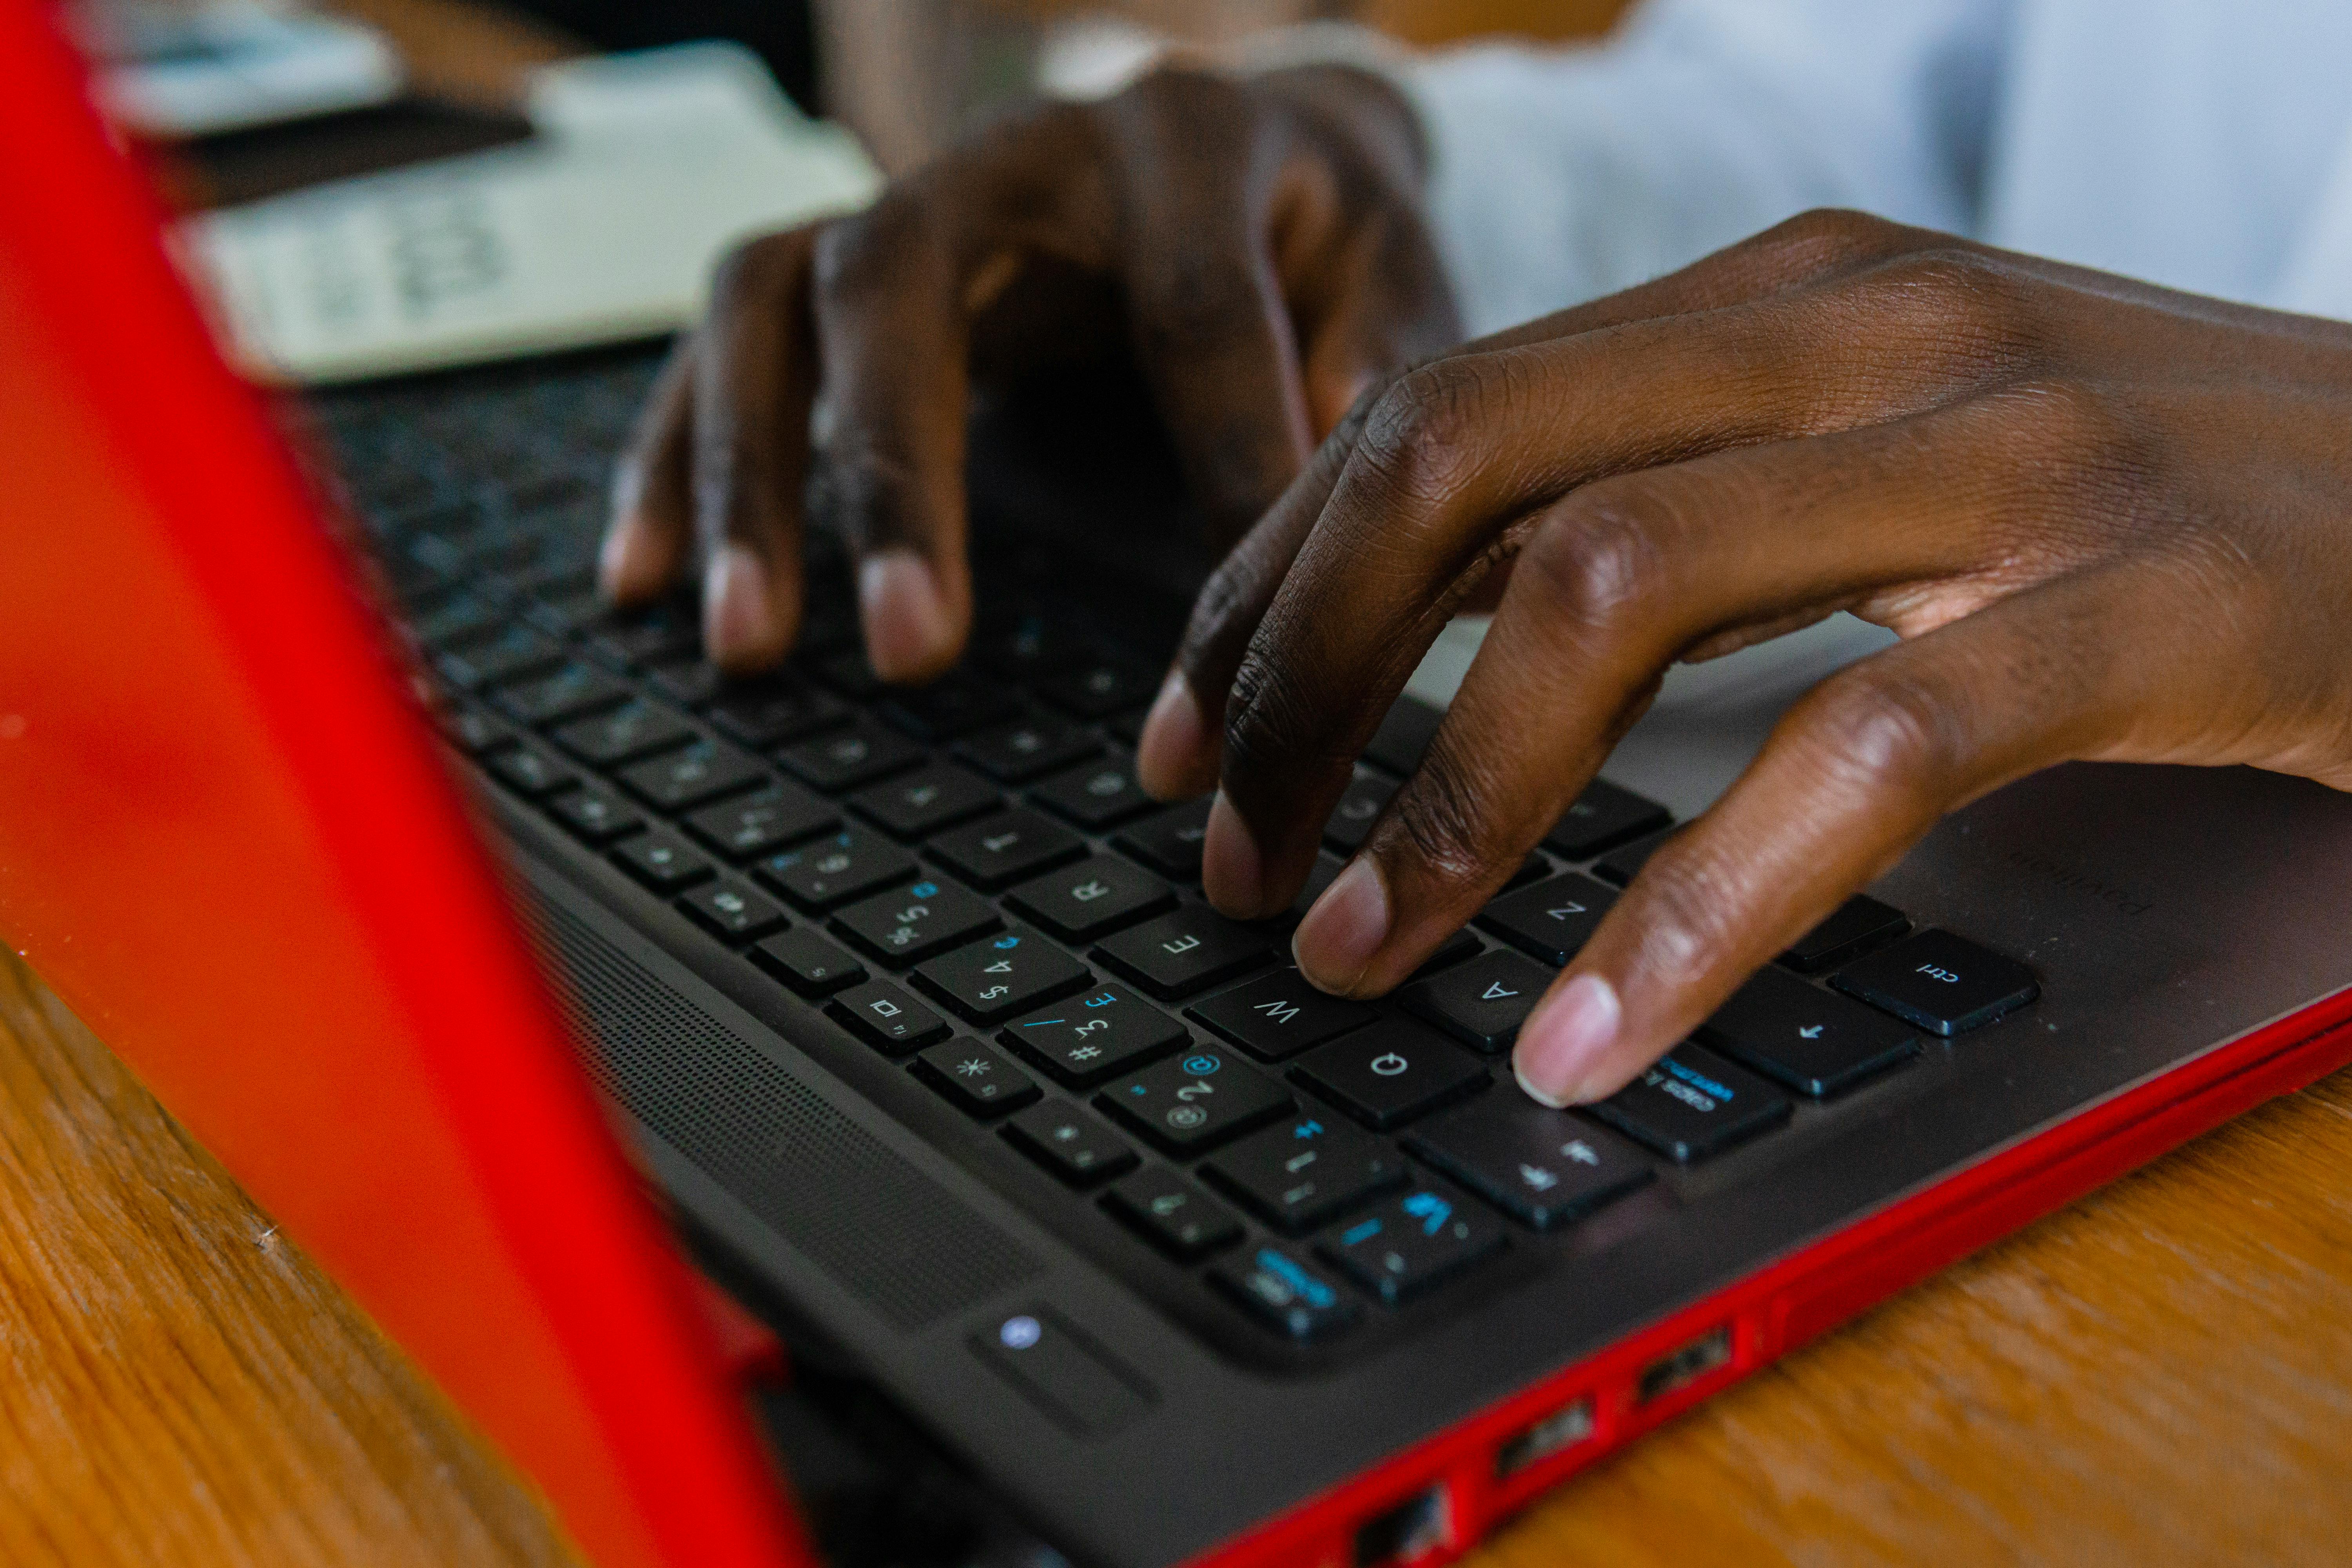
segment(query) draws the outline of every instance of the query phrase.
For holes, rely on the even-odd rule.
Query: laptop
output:
[[[609,1563],[1061,1560],[1104,1568],[1441,1563],[1569,1475],[1910,1282],[2256,1102],[2352,1060],[2352,801],[2252,771],[2069,765],[2016,783],[1954,816],[1633,1087],[1589,1112],[1537,1108],[1509,1080],[1511,1029],[1663,831],[1706,806],[1790,690],[1763,679],[1648,720],[1496,900],[1395,996],[1360,1005],[1303,989],[1286,958],[1289,921],[1226,922],[1199,897],[1200,805],[1156,806],[1135,787],[1128,752],[1186,606],[1173,479],[1127,462],[1092,389],[976,440],[982,624],[964,668],[922,691],[879,687],[858,656],[845,565],[819,554],[803,646],[775,678],[729,685],[699,661],[690,603],[615,616],[589,579],[607,466],[661,351],[647,344],[340,389],[273,408],[226,371],[163,258],[151,197],[85,107],[78,65],[25,6],[0,14],[0,424],[14,494],[0,552],[0,930],[541,1489],[591,1560]],[[688,1256],[782,1334],[792,1373],[753,1397],[731,1379],[680,1261]],[[1390,716],[1328,829],[1329,875],[1426,744],[1437,710],[1408,699]]]

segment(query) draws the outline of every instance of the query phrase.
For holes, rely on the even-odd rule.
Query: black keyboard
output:
[[[1315,880],[1287,920],[1244,925],[1217,916],[1198,892],[1205,803],[1160,808],[1135,784],[1129,752],[1179,621],[1074,594],[1051,570],[982,557],[982,620],[967,666],[921,691],[881,687],[860,655],[846,563],[816,546],[803,645],[777,675],[730,682],[701,661],[691,601],[620,616],[599,603],[592,576],[610,458],[652,373],[635,353],[317,399],[330,440],[454,746],[488,785],[625,875],[647,910],[667,905],[720,961],[824,1010],[834,1048],[896,1064],[885,1095],[935,1098],[961,1118],[956,1154],[990,1175],[1001,1161],[1047,1173],[1045,1223],[1112,1257],[1160,1270],[1151,1292],[1196,1322],[1255,1324],[1267,1345],[1376,1345],[1438,1310],[1459,1283],[1537,1267],[1637,1194],[1664,1208],[1706,1163],[1866,1100],[1936,1037],[1979,1026],[2035,997],[2023,966],[1858,896],[1751,982],[1687,1044],[1589,1114],[1540,1109],[1511,1084],[1507,1055],[1525,1014],[1673,823],[1664,807],[1607,782],[1591,784],[1495,900],[1395,995],[1369,1005],[1317,994],[1287,962],[1290,927],[1363,835],[1431,737],[1435,715],[1407,702],[1383,726],[1330,822]]]

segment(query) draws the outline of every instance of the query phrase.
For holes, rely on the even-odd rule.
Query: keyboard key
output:
[[[589,638],[586,646],[591,657],[614,669],[625,672],[700,653],[700,639],[696,619],[689,612],[663,605],[650,609],[615,612],[607,618],[606,627]]]
[[[1930,929],[1913,935],[1839,973],[1831,983],[1839,989],[1942,1037],[1974,1029],[2036,999],[2039,984],[2025,966],[1946,931]]]
[[[1354,1324],[1361,1311],[1318,1267],[1311,1267],[1287,1249],[1266,1245],[1238,1263],[1223,1266],[1211,1272],[1212,1282],[1272,1329],[1299,1342],[1326,1339]]]
[[[1160,678],[1142,666],[1120,658],[1093,659],[1043,681],[1037,690],[1047,701],[1084,719],[1099,720],[1153,700]]]
[[[457,647],[488,635],[504,624],[507,611],[498,601],[475,594],[463,594],[411,622],[410,632],[421,645],[436,649]]]
[[[1534,1229],[1551,1230],[1566,1225],[1654,1180],[1654,1169],[1633,1145],[1567,1112],[1549,1109],[1521,1094],[1497,1092],[1430,1121],[1406,1138],[1408,1149]]]
[[[890,689],[873,671],[862,650],[851,649],[822,658],[815,667],[818,674],[827,683],[854,700],[864,702],[876,700]]]
[[[1791,1102],[1764,1081],[1698,1047],[1686,1045],[1677,1047],[1616,1094],[1591,1107],[1591,1112],[1657,1152],[1683,1163],[1698,1161],[1788,1120]]]
[[[751,681],[725,683],[706,712],[712,726],[736,742],[757,751],[795,741],[845,720],[851,710],[833,695],[788,675],[775,675]]]
[[[717,700],[727,686],[723,676],[715,667],[698,659],[665,664],[650,671],[648,681],[657,694],[675,704],[687,709],[698,709]]]
[[[1132,1148],[1084,1111],[1064,1100],[1049,1100],[1015,1115],[1003,1130],[1007,1139],[1065,1182],[1078,1187],[1089,1186],[1136,1167],[1139,1161]]]
[[[839,816],[831,805],[794,784],[777,782],[753,793],[698,811],[685,820],[688,832],[727,859],[740,864],[837,826]]]
[[[1672,825],[1672,815],[1662,805],[1604,780],[1595,778],[1579,795],[1544,840],[1547,847],[1570,859],[1585,859],[1635,838],[1656,833]]]
[[[1202,847],[1212,798],[1205,797],[1174,807],[1122,829],[1114,840],[1115,846],[1161,875],[1178,882],[1200,882]]]
[[[1095,755],[1101,750],[1101,742],[1090,731],[1058,719],[1037,718],[1001,725],[965,739],[955,746],[953,754],[1004,784],[1021,784]]]
[[[1616,898],[1613,889],[1570,872],[1509,893],[1490,902],[1476,919],[1476,924],[1553,966],[1564,966],[1587,941]]]
[[[572,721],[553,732],[553,740],[567,752],[593,766],[610,769],[687,744],[697,738],[697,731],[688,721],[668,707],[638,698],[601,714]]]
[[[1213,1157],[1202,1169],[1202,1176],[1277,1227],[1297,1236],[1407,1180],[1406,1163],[1392,1147],[1333,1120],[1305,1115],[1250,1136]]]
[[[1786,1086],[1817,1098],[1834,1094],[1919,1052],[1920,1041],[1913,1027],[1879,1011],[1769,968],[1744,984],[1698,1030],[1699,1037]]]
[[[1123,859],[1098,855],[1025,882],[1007,895],[1007,904],[1066,940],[1087,941],[1175,905],[1175,895],[1164,882]]]
[[[783,982],[803,996],[814,998],[826,995],[868,978],[866,968],[841,948],[811,929],[795,928],[764,939],[750,950],[749,957],[761,968]]]
[[[657,893],[675,893],[713,877],[716,868],[708,858],[668,833],[658,831],[623,843],[609,858],[640,883]]]
[[[1910,922],[1901,911],[1865,895],[1855,895],[1780,954],[1778,962],[1802,973],[1815,974],[1838,966],[1870,948],[1909,931]]]
[[[479,757],[514,740],[514,730],[504,721],[478,708],[458,706],[441,714],[442,731],[453,745],[468,756]]]
[[[730,878],[687,893],[675,901],[677,907],[709,932],[732,944],[747,943],[782,929],[786,921],[782,910],[764,895]]]
[[[1452,1189],[1431,1184],[1419,1186],[1362,1217],[1337,1227],[1317,1249],[1361,1285],[1394,1305],[1447,1279],[1496,1252],[1506,1244],[1501,1223],[1469,1204]]]
[[[877,709],[881,718],[922,740],[940,744],[1008,719],[1020,710],[1019,700],[1008,690],[981,682],[961,672],[952,672],[927,687],[891,689]]]
[[[1188,904],[1108,939],[1094,950],[1095,958],[1162,1000],[1177,1000],[1238,975],[1272,960],[1277,934],[1266,926],[1230,921],[1204,904]]]
[[[1134,778],[1131,763],[1124,758],[1081,765],[1049,778],[1032,791],[1030,798],[1088,831],[1102,831],[1157,808],[1159,804],[1144,793]]]
[[[575,769],[543,748],[529,743],[520,743],[492,754],[486,763],[490,772],[515,792],[535,799],[544,798],[572,786],[580,778]]]
[[[503,711],[522,724],[538,725],[558,723],[622,703],[631,698],[632,690],[625,682],[593,666],[574,662],[567,664],[551,673],[501,688],[493,699]]]
[[[1678,829],[1670,829],[1632,842],[1608,854],[1592,867],[1592,875],[1619,888],[1628,886],[1653,854],[1673,837]]]
[[[992,892],[1085,855],[1086,844],[1078,836],[1031,811],[1016,808],[988,816],[933,838],[927,847],[929,854],[976,887]]]
[[[641,829],[646,822],[640,812],[601,785],[592,784],[557,796],[546,808],[557,820],[587,843],[599,846],[611,844]]]
[[[754,867],[754,878],[804,909],[818,913],[866,896],[893,883],[914,878],[918,867],[907,851],[869,830],[852,828],[767,858]]]
[[[827,1014],[844,1024],[862,1040],[891,1057],[902,1056],[946,1037],[950,1031],[948,1023],[900,987],[887,981],[874,981],[840,993],[827,1007]]]
[[[1038,1007],[1052,997],[1084,986],[1092,977],[1082,964],[1031,931],[1013,926],[996,937],[951,952],[921,964],[913,975],[916,984],[976,1023],[990,1024]]]
[[[1037,1100],[1041,1092],[1036,1084],[1003,1054],[974,1039],[957,1038],[921,1052],[915,1060],[915,1073],[966,1112],[978,1116],[996,1116]]]
[[[1363,1003],[1332,996],[1309,985],[1294,965],[1259,977],[1202,1001],[1188,1010],[1188,1015],[1265,1062],[1281,1062],[1381,1016],[1379,1008]]]
[[[935,764],[861,791],[850,798],[850,806],[902,839],[918,839],[1003,805],[1003,796],[993,785],[961,769],[946,764]]]
[[[1184,1263],[1203,1258],[1239,1240],[1244,1233],[1242,1224],[1226,1209],[1172,1170],[1151,1169],[1117,1183],[1105,1196],[1104,1205],[1170,1256]]]
[[[1135,1070],[1154,1058],[1191,1042],[1181,1025],[1119,986],[1100,986],[1082,993],[1004,1027],[999,1037],[1043,1068],[1055,1079],[1073,1088],[1087,1088]]]
[[[1521,1025],[1557,974],[1515,952],[1496,949],[1405,990],[1402,1000],[1409,1011],[1476,1049],[1492,1055],[1509,1049]]]
[[[478,689],[553,668],[565,659],[563,646],[528,626],[512,625],[491,638],[460,649],[439,654],[434,667],[446,682],[461,689]]]
[[[1297,1081],[1335,1101],[1350,1114],[1379,1131],[1393,1128],[1487,1087],[1490,1080],[1484,1062],[1429,1030],[1402,1018],[1386,1017],[1364,1029],[1347,1035],[1305,1057],[1291,1073]]]
[[[1373,773],[1360,773],[1343,793],[1325,824],[1324,843],[1343,856],[1351,854],[1361,846],[1378,816],[1400,786]]]
[[[776,753],[778,762],[804,783],[830,793],[843,792],[873,783],[922,761],[927,754],[919,745],[866,719],[857,719],[848,728],[799,742]]]
[[[764,782],[767,775],[753,758],[722,742],[706,739],[678,752],[630,766],[617,775],[625,787],[656,810],[673,814],[687,812]]]
[[[994,909],[977,896],[953,885],[927,878],[847,906],[835,916],[835,926],[891,965],[918,963],[995,930],[1001,922]]]
[[[1461,929],[1450,935],[1416,969],[1408,979],[1417,982],[1455,966],[1486,951],[1484,943],[1468,929]]]
[[[1285,1114],[1295,1102],[1277,1081],[1215,1050],[1195,1048],[1101,1091],[1096,1103],[1166,1149],[1186,1154],[1207,1150]]]

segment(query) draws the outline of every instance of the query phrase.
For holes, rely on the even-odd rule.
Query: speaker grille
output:
[[[594,1037],[583,1055],[590,1073],[621,1104],[896,1328],[911,1332],[1036,1275],[1040,1267],[1004,1234],[833,1107],[726,1025],[667,987],[640,964],[567,910],[541,904],[544,927]]]

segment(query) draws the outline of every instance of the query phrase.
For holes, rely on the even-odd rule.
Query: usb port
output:
[[[1537,1421],[1503,1443],[1496,1456],[1496,1474],[1498,1480],[1507,1478],[1588,1438],[1594,1431],[1594,1400],[1588,1394]]]
[[[1353,1556],[1354,1568],[1388,1568],[1419,1562],[1448,1544],[1449,1522],[1445,1487],[1441,1482],[1411,1498],[1362,1524],[1356,1533]]]
[[[1671,1394],[1729,1363],[1732,1358],[1732,1328],[1725,1323],[1645,1366],[1637,1380],[1636,1404],[1647,1404]]]

